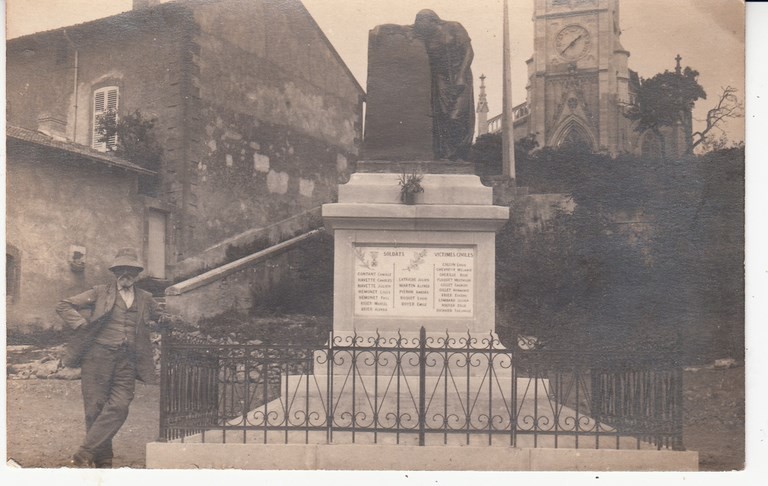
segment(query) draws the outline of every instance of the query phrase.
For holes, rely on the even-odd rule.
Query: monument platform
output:
[[[525,448],[474,446],[423,447],[408,445],[318,444],[237,444],[163,443],[156,442],[147,444],[147,468],[189,469],[230,468],[257,470],[378,470],[401,471],[692,471],[698,470],[698,453],[658,451]]]

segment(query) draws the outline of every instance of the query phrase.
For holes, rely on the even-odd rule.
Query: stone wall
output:
[[[362,91],[299,2],[234,1],[213,3],[194,6],[195,31],[189,47],[192,51],[189,111],[199,116],[189,117],[188,167],[189,195],[186,202],[185,255],[191,256],[221,241],[293,216],[336,199],[336,184],[348,176],[349,166],[356,158],[361,137]]]
[[[125,113],[139,109],[146,115],[158,118],[157,135],[168,156],[178,149],[179,140],[177,134],[181,129],[179,66],[180,62],[180,26],[184,18],[182,10],[177,7],[161,9],[153,14],[139,15],[134,11],[67,29],[62,29],[23,37],[9,41],[7,48],[7,76],[8,120],[9,124],[31,129],[38,129],[37,118],[44,113],[59,116],[66,122],[66,134],[68,139],[83,145],[90,145],[92,141],[93,91],[101,87],[116,85],[120,88],[119,111]],[[77,97],[75,97],[75,76],[77,80]]]
[[[42,114],[54,115],[65,123],[64,134],[67,139],[90,147],[93,136],[93,93],[97,88],[116,85],[119,89],[119,113],[129,113],[139,109],[146,118],[156,118],[154,133],[164,152],[160,176],[162,180],[161,199],[172,207],[182,207],[185,111],[182,101],[183,75],[181,58],[183,26],[190,17],[189,12],[177,4],[168,4],[155,8],[126,13],[71,27],[13,39],[7,43],[7,91],[9,124],[34,130],[38,128],[37,118]],[[169,226],[179,226],[180,211],[173,211],[169,219]],[[168,231],[169,248],[175,248],[175,231]]]
[[[251,253],[262,250],[270,246],[280,243],[305,232],[309,229],[313,229],[322,226],[321,207],[317,207],[309,210],[260,228],[245,231],[235,236],[221,241],[189,258],[179,261],[174,268],[175,281],[182,281],[213,269]]]
[[[35,130],[41,115],[49,115],[62,121],[62,137],[90,146],[93,134],[93,92],[108,85],[120,88],[119,113],[139,111],[157,119],[155,134],[164,151],[160,177],[162,181],[160,199],[170,209],[168,239],[171,266],[221,242],[295,216],[335,199],[337,182],[345,180],[356,159],[362,134],[362,89],[299,1],[275,2],[263,0],[192,0],[171,2],[62,29],[25,36],[8,42],[7,66],[8,123]]]
[[[315,230],[172,286],[166,289],[166,310],[194,326],[202,319],[215,317],[234,311],[242,316],[279,313],[284,314],[331,315],[333,295],[332,275],[333,271],[333,245],[331,237],[322,230]]]
[[[182,318],[185,322],[196,325],[201,319],[215,317],[230,311],[237,311],[245,314],[252,313],[254,293],[269,287],[285,278],[290,266],[290,255],[284,253],[268,260],[249,265],[230,275],[216,279],[210,283],[188,291],[166,296],[166,311]]]
[[[6,167],[7,199],[6,216],[6,236],[8,248],[14,251],[18,271],[18,291],[8,302],[8,327],[26,328],[35,327],[59,327],[61,323],[54,311],[55,304],[62,298],[76,294],[110,278],[108,268],[120,246],[143,247],[144,204],[136,195],[137,176],[119,169],[114,169],[56,151],[12,140],[8,145],[8,157]],[[86,264],[82,274],[70,269],[69,262],[72,245],[85,248]]]

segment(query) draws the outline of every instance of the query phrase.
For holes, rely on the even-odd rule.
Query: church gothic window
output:
[[[592,144],[589,135],[584,130],[584,128],[573,122],[570,126],[565,129],[557,146],[562,148],[577,149],[592,150]]]

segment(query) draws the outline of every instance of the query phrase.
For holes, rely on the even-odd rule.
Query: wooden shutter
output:
[[[107,142],[99,142],[100,136],[97,129],[99,120],[104,116],[113,116],[117,121],[117,113],[119,102],[119,91],[118,87],[110,86],[98,90],[94,92],[93,110],[93,131],[92,148],[102,151],[106,151],[108,146],[114,147],[117,141],[116,136],[112,136]]]

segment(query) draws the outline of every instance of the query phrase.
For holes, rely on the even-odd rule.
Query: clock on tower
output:
[[[561,29],[555,38],[554,45],[557,54],[562,58],[568,61],[574,61],[580,59],[588,54],[591,48],[591,37],[589,31],[580,25],[570,25]]]

